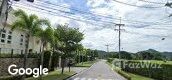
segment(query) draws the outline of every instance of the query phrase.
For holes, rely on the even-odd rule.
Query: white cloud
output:
[[[109,2],[107,2],[103,0],[87,0],[87,5],[89,9],[90,10],[85,12],[89,12],[99,15],[110,16],[108,17],[117,18],[122,17],[122,19],[126,19],[126,21],[121,20],[123,21],[121,22],[126,24],[127,25],[123,27],[121,27],[127,31],[121,32],[122,49],[127,51],[134,52],[151,48],[156,49],[162,51],[171,51],[172,45],[169,44],[172,44],[172,31],[171,33],[172,27],[169,25],[153,25],[150,23],[141,23],[144,22],[155,22],[159,24],[163,23],[166,24],[170,24],[171,18],[168,18],[168,14],[166,9],[168,9],[168,11],[171,11],[167,8],[159,8],[155,9],[147,8],[140,8],[126,5],[122,4],[109,0]],[[110,51],[117,51],[118,43],[118,32],[114,31],[115,27],[116,26],[112,24],[108,25],[105,25],[108,23],[96,21],[92,20],[85,20],[89,18],[88,15],[86,17],[85,14],[77,14],[73,15],[74,17],[78,19],[84,20],[86,21],[82,22],[81,22],[66,18],[60,16],[60,12],[59,11],[59,16],[57,16],[41,13],[43,12],[37,12],[29,10],[27,11],[32,13],[34,13],[40,16],[41,17],[46,17],[54,24],[57,22],[61,24],[68,23],[70,27],[80,28],[80,31],[84,31],[85,37],[85,38],[82,42],[84,46],[88,48],[106,50],[105,44],[114,44],[110,46]],[[147,5],[148,6],[165,6],[163,5],[159,5],[147,3],[136,0],[117,0],[119,1],[134,5],[143,6]],[[58,0],[53,0],[50,2],[66,6],[67,8],[59,8],[58,6],[58,9],[68,11],[70,11],[71,5],[77,4],[79,3],[71,3],[69,4],[62,0],[56,1]],[[97,20],[108,21],[117,23],[120,21],[115,19],[102,18],[98,18],[98,16],[93,17],[99,19]],[[150,0],[156,2],[161,2],[158,0]],[[85,6],[83,6],[79,5],[79,7],[84,8],[85,11]],[[94,24],[95,24],[96,25],[89,24],[90,22]],[[165,38],[165,41],[160,39]],[[165,2],[165,0],[160,1]],[[50,5],[45,5],[48,6],[52,6]]]

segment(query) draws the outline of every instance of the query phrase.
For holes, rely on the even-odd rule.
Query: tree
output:
[[[140,56],[141,59],[152,60],[163,60],[164,58],[161,54],[161,52],[159,52],[153,49],[148,49],[150,50],[141,51],[136,53]]]
[[[62,74],[63,74],[66,61],[66,58],[67,60],[70,56],[70,55],[72,52],[77,50],[79,43],[84,37],[82,36],[85,35],[80,32],[79,33],[79,29],[71,28],[67,26],[69,25],[57,25],[57,28],[55,30],[55,38],[56,36],[59,42],[59,46],[57,46],[58,49],[64,53],[62,55],[61,53],[62,62],[62,66],[61,64],[62,68]]]
[[[24,12],[24,11],[20,9],[16,11],[15,10],[14,14],[17,18],[17,20],[11,25],[12,29],[13,30],[17,28],[20,29],[24,30],[26,33],[27,39],[25,51],[24,58],[24,68],[26,68],[26,62],[28,53],[29,41],[31,36],[36,36],[37,31],[39,30],[42,25],[48,25],[49,27],[49,24],[47,20],[43,19],[38,19],[38,18],[37,16],[33,14],[29,15]]]
[[[40,30],[39,32],[38,30],[38,35],[41,39],[41,47],[39,48],[43,48],[40,50],[42,50],[41,55],[41,64],[43,67],[44,62],[43,64],[44,60],[44,58],[45,46],[49,44],[47,43],[52,43],[53,42],[54,34],[53,36],[54,32],[53,29],[51,27],[47,27],[45,30],[41,29]],[[51,54],[50,52],[49,63],[51,63]],[[50,65],[52,64],[49,64],[49,68],[50,70]],[[39,78],[42,78],[42,74],[41,77]],[[49,24],[50,26],[50,23]]]

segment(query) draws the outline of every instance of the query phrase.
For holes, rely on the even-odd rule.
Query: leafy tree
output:
[[[27,39],[25,51],[24,64],[24,68],[26,68],[26,63],[28,51],[30,37],[35,36],[36,36],[37,32],[40,28],[40,27],[44,25],[48,25],[49,27],[49,24],[47,20],[43,19],[39,19],[36,15],[32,14],[30,15],[26,14],[23,10],[19,9],[20,10],[16,10],[14,13],[14,14],[17,18],[17,20],[10,26],[12,26],[12,30],[16,29],[16,28],[24,30],[26,33]]]
[[[70,56],[70,55],[72,52],[77,50],[79,42],[84,38],[82,33],[78,31],[80,30],[78,29],[68,27],[68,25],[58,25],[56,29],[55,30],[55,38],[56,36],[59,42],[59,46],[57,46],[58,49],[64,53],[61,55],[62,61],[62,66],[61,64],[62,68],[62,74],[63,74],[66,61],[66,58],[67,60]]]

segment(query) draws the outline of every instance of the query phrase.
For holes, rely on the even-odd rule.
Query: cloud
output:
[[[41,11],[34,11],[35,10],[33,7],[33,11],[25,9],[27,12],[34,13],[38,15],[42,18],[46,17],[47,18],[54,24],[58,23],[60,24],[69,23],[69,26],[72,27],[76,28],[80,28],[80,31],[84,33],[85,38],[82,42],[83,45],[87,48],[105,50],[106,52],[106,44],[112,44],[114,45],[110,45],[110,51],[118,51],[118,31],[114,31],[115,27],[117,29],[119,28],[112,23],[119,23],[119,17],[122,17],[122,22],[126,25],[121,29],[125,29],[125,31],[121,31],[121,42],[122,50],[124,50],[132,52],[136,52],[141,50],[145,50],[151,48],[156,49],[162,51],[172,51],[171,49],[172,45],[170,45],[172,42],[172,31],[171,33],[172,28],[171,25],[164,25],[166,24],[170,24],[171,20],[172,19],[168,17],[169,13],[170,15],[171,9],[165,7],[159,8],[142,8],[130,6],[115,2],[111,0],[108,1],[104,0],[51,0],[40,0],[60,5],[65,6],[65,8],[63,7],[55,6],[50,4],[46,5],[44,4],[46,3],[39,3],[39,1],[38,1],[34,4],[44,5],[42,6],[51,7],[60,10],[66,11],[74,14],[70,14],[57,11],[57,15],[53,15],[47,14]],[[122,2],[139,6],[148,7],[154,7],[163,6],[165,5],[158,4],[154,4],[143,2],[136,0],[119,0]],[[82,21],[78,21],[71,19],[67,18],[61,15],[69,16],[70,17],[81,20]],[[161,2],[158,0],[152,0],[150,1],[157,2]],[[167,0],[162,0],[160,1],[164,2]],[[162,38],[166,38],[163,41]],[[51,10],[55,11],[56,13],[56,10]]]

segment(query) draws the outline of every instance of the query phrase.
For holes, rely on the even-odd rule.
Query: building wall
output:
[[[0,49],[1,53],[11,53],[13,50],[13,53],[18,53],[18,54],[26,52],[25,51],[27,38],[28,38],[25,32],[26,31],[19,30],[17,29],[12,31],[10,27],[6,27],[4,28],[5,32],[3,31],[1,32],[0,37]],[[35,37],[30,37],[29,42],[29,50],[27,51],[32,50],[32,52],[36,52],[38,53],[40,52],[41,42],[39,38]],[[1,25],[0,27],[1,31],[3,28]]]
[[[7,25],[5,28],[4,26],[5,18],[4,20],[5,16],[4,18],[5,14],[6,6],[4,6],[2,10],[1,16],[2,15],[1,17],[0,15],[0,29],[1,30],[4,28],[5,32],[1,31],[0,30],[0,50],[1,53],[12,53],[10,52],[17,53],[24,53],[25,51],[26,43],[28,36],[27,38],[26,31],[21,31],[23,30],[16,29],[12,31],[11,32],[11,27],[10,27]],[[35,52],[39,53],[40,51],[41,43],[40,38],[36,37],[30,37],[29,40],[29,47],[28,51],[30,50],[35,53]],[[11,24],[16,20],[16,18],[13,14],[14,10],[12,10],[14,9],[10,10],[7,21],[7,24]],[[10,37],[12,38],[9,38]]]

